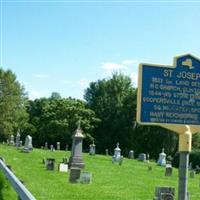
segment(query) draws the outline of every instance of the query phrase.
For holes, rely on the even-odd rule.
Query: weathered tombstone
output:
[[[109,150],[107,149],[105,149],[105,155],[108,156],[109,154]]]
[[[140,153],[138,157],[138,160],[141,161],[146,161],[146,154],[142,153]]]
[[[60,150],[60,142],[57,142],[57,150]]]
[[[153,199],[160,200],[174,200],[175,196],[175,188],[167,187],[156,187],[155,192],[155,198]]]
[[[112,157],[112,163],[119,163],[121,165],[123,160],[123,156],[121,156],[121,149],[119,147],[119,143],[117,143],[117,145],[115,149],[114,150],[114,155]]]
[[[69,182],[72,183],[78,183],[78,182],[80,178],[81,169],[76,167],[71,167],[70,171]]]
[[[162,153],[159,154],[159,158],[157,162],[157,164],[161,166],[165,166],[166,164],[166,154],[164,152],[164,147],[162,150]]]
[[[32,137],[29,135],[27,135],[25,140],[25,144],[23,150],[23,152],[29,152],[33,149],[32,142]]]
[[[14,140],[14,136],[12,135],[10,136],[9,145],[14,145],[15,144]]]
[[[20,142],[20,148],[23,144],[23,143],[21,139]]]
[[[171,164],[166,164],[165,172],[165,176],[172,176],[172,173],[173,169]]]
[[[190,173],[190,178],[194,178],[195,176],[195,171],[193,169]]]
[[[59,171],[62,172],[68,172],[68,164],[60,163],[59,166]]]
[[[85,167],[85,164],[83,163],[82,154],[82,144],[84,136],[83,137],[82,131],[80,127],[80,123],[79,121],[78,127],[75,131],[75,132],[72,138],[73,138],[72,145],[71,157],[70,157],[69,161],[69,165],[70,169],[71,167],[80,168],[80,169]]]
[[[48,142],[45,142],[45,150],[48,150]]]
[[[81,172],[80,177],[80,183],[85,184],[90,184],[92,180],[92,174],[89,172]]]
[[[50,145],[50,150],[53,151],[54,151],[54,146],[52,145]]]
[[[54,170],[55,166],[55,159],[53,158],[47,158],[46,161],[46,169],[49,170]]]
[[[96,146],[93,141],[93,144],[90,144],[89,155],[95,155],[95,151],[96,147],[95,149]]]
[[[128,158],[130,159],[134,159],[134,152],[135,151],[131,150],[130,149]]]
[[[65,150],[68,151],[69,147],[67,143],[66,146]]]
[[[16,147],[20,147],[20,133],[18,132],[16,136],[16,141],[15,145]]]

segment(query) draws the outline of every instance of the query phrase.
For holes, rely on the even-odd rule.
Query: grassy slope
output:
[[[165,168],[157,166],[153,163],[148,164],[139,162],[135,160],[124,159],[124,164],[120,166],[111,163],[111,157],[101,156],[102,155],[90,156],[84,153],[84,159],[86,166],[85,171],[92,172],[93,176],[92,184],[88,185],[76,184],[69,184],[68,179],[69,173],[63,173],[56,171],[46,171],[44,164],[42,164],[42,158],[46,157],[51,157],[55,158],[57,163],[61,161],[64,156],[69,157],[70,152],[58,151],[60,152],[52,152],[43,150],[35,149],[30,154],[22,153],[15,148],[5,145],[0,145],[0,156],[4,157],[7,164],[11,165],[14,171],[18,177],[23,180],[28,188],[38,200],[107,200],[152,200],[154,195],[155,186],[170,186],[176,188],[176,195],[177,193],[177,187],[178,173],[176,169],[173,170],[173,177],[164,177]],[[196,175],[194,179],[189,179],[189,183],[190,200],[199,200],[200,196],[199,180],[200,176]],[[152,165],[154,170],[150,171],[147,170],[147,165]]]

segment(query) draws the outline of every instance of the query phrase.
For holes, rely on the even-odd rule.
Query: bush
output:
[[[192,168],[196,168],[197,165],[200,166],[200,150],[195,150],[191,152],[189,156],[189,163],[192,163]],[[172,161],[172,164],[173,166],[178,168],[179,166],[179,153],[177,152],[174,157]]]

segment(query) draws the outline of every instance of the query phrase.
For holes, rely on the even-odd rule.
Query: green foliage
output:
[[[98,121],[98,120],[95,116],[94,112],[86,107],[86,105],[83,101],[70,98],[52,98],[52,96],[49,98],[43,98],[34,100],[30,102],[28,109],[30,116],[30,124],[27,128],[26,133],[29,129],[29,134],[33,135],[33,141],[35,146],[39,146],[43,145],[46,141],[50,144],[56,144],[57,141],[61,142],[62,149],[66,143],[71,145],[71,137],[77,127],[77,123],[80,119],[81,123],[81,127],[85,136],[86,136],[85,141],[85,145],[91,142],[93,138],[93,131],[94,127]]]
[[[16,79],[16,76],[10,70],[4,71],[4,70],[0,68],[0,114],[1,112],[0,119],[0,139],[1,141],[6,139],[9,135],[14,134],[16,133],[18,129],[23,129],[26,124],[28,119],[28,115],[26,111],[26,103],[27,101],[25,92],[24,94],[24,89]]]
[[[192,135],[192,149],[196,150],[199,149],[200,149],[200,133],[195,133],[197,134]]]
[[[18,199],[16,194],[12,188],[10,184],[1,171],[0,172],[0,200],[16,200]]]
[[[194,150],[190,153],[189,158],[189,163],[192,163],[192,168],[193,168],[195,169],[197,165],[200,166],[200,150]],[[179,165],[179,153],[177,152],[174,157],[173,160],[172,164],[173,164],[174,167],[178,167]]]
[[[130,77],[119,74],[114,74],[111,79],[107,80],[105,79],[90,83],[90,87],[86,89],[84,97],[87,103],[88,107],[95,111],[97,117],[101,119],[101,121],[98,126],[95,130],[95,139],[97,144],[97,148],[100,152],[104,152],[106,148],[112,150],[117,142],[120,142],[120,145],[126,154],[127,154],[131,147],[133,139],[133,130],[136,113],[136,89],[132,88],[132,83]]]

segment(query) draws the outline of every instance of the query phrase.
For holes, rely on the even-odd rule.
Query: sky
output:
[[[84,91],[89,85],[90,82],[105,78],[110,78],[113,72],[121,72],[131,77],[134,86],[137,87],[138,64],[143,63],[164,64],[169,65],[173,63],[173,57],[188,53],[200,58],[200,1],[180,1],[182,0],[170,1],[142,1],[127,0],[122,1],[108,0],[75,1],[59,0],[55,1],[35,0],[0,0],[0,65],[4,70],[11,69],[16,75],[18,80],[24,87],[30,99],[50,96],[52,92],[56,92],[60,93],[62,97],[70,97],[83,99]]]

